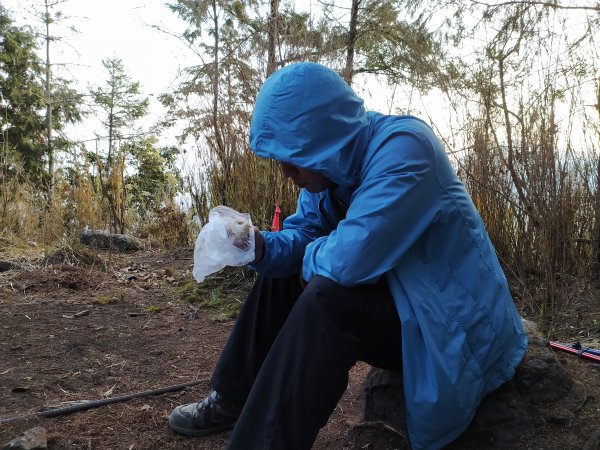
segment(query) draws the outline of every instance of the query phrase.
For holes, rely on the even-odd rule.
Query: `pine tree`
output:
[[[8,145],[15,149],[22,159],[25,171],[34,182],[41,183],[46,172],[44,162],[45,153],[44,134],[46,127],[43,112],[44,102],[43,63],[37,55],[37,45],[34,33],[29,27],[19,27],[15,25],[6,11],[0,7],[0,90],[2,106],[2,113],[0,117],[0,124],[5,131],[4,135]]]
[[[98,179],[103,197],[110,212],[112,231],[123,233],[126,227],[126,217],[128,193],[125,181],[126,159],[127,144],[136,140],[139,136],[131,134],[135,121],[147,115],[149,104],[148,98],[144,98],[140,92],[140,83],[132,80],[127,74],[121,58],[109,58],[102,61],[108,73],[108,77],[104,85],[90,90],[95,104],[103,114],[101,121],[106,130],[107,136],[106,154],[96,154],[96,161],[98,168]]]

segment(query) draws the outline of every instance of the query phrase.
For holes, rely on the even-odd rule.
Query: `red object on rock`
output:
[[[280,231],[281,228],[280,223],[280,216],[281,210],[279,206],[275,204],[275,210],[272,221],[271,231]]]

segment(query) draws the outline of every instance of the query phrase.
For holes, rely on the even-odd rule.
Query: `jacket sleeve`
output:
[[[292,275],[301,271],[302,261],[307,244],[319,237],[325,235],[327,231],[323,225],[318,211],[319,195],[302,190],[298,199],[296,212],[284,221],[282,230],[277,232],[262,232],[265,246],[265,253],[263,259],[258,263],[249,267],[263,275],[270,277],[282,277]]]
[[[303,262],[303,278],[308,281],[318,274],[345,286],[375,282],[380,276],[395,267],[403,256],[419,238],[435,219],[438,213],[440,188],[435,172],[435,158],[433,145],[425,137],[418,139],[411,134],[396,133],[391,135],[382,143],[363,169],[362,181],[354,193],[346,217],[330,235],[316,239],[307,246]]]

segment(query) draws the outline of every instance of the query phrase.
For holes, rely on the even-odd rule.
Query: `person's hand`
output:
[[[254,232],[255,240],[255,259],[249,264],[255,264],[259,262],[263,259],[264,253],[264,239],[259,229],[254,225],[250,231],[250,232]],[[249,236],[241,238],[235,234],[233,245],[241,250],[246,250],[249,245]]]
[[[237,248],[244,251],[247,249],[250,243],[250,234],[253,230],[249,222],[239,219],[230,219],[226,222],[225,226],[228,237],[233,237],[233,245]]]
[[[249,234],[244,237],[240,237],[232,233],[230,234],[234,236],[233,245],[237,248],[243,251],[245,251],[249,246]],[[252,229],[251,232],[253,231]]]

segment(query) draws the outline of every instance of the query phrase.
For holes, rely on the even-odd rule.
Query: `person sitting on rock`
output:
[[[348,385],[348,370],[358,361],[403,373],[406,424],[411,447],[415,449],[437,449],[456,439],[468,426],[482,397],[512,378],[528,344],[505,277],[476,208],[453,169],[439,139],[425,122],[415,117],[387,115],[365,110],[362,100],[336,72],[316,63],[296,63],[280,69],[266,80],[257,97],[250,130],[250,147],[258,156],[278,161],[283,175],[300,188],[296,212],[285,220],[281,232],[255,231],[257,259],[250,265],[259,275],[237,319],[212,376],[212,392],[202,401],[175,408],[168,421],[175,432],[196,437],[232,428],[228,449],[310,449]]]

